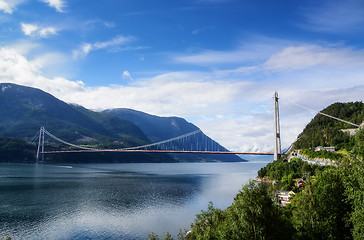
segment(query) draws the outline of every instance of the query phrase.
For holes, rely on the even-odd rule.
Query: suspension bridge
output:
[[[274,160],[277,160],[281,154],[281,139],[280,132],[279,113],[278,94],[276,91],[273,96],[274,104],[274,153],[266,152],[245,152],[229,151],[207,136],[200,130],[196,130],[186,134],[165,140],[149,144],[138,146],[128,147],[116,149],[103,149],[82,145],[77,145],[66,141],[59,138],[47,130],[42,126],[31,142],[38,142],[36,157],[37,161],[44,161],[44,154],[69,153],[105,152],[143,153],[171,153],[220,154],[255,155],[274,155]],[[45,136],[46,136],[57,142],[61,143],[69,147],[63,150],[45,150]],[[351,124],[359,128],[359,126],[341,119],[336,118],[321,112],[315,111],[320,114]],[[316,111],[296,104],[295,105],[311,110]]]
[[[94,147],[88,147],[80,145],[76,145],[63,140],[51,133],[42,126],[33,140],[38,140],[37,154],[36,156],[38,162],[41,156],[41,161],[44,161],[44,154],[69,153],[79,153],[102,152],[110,152],[133,153],[188,153],[219,154],[242,154],[265,155],[272,155],[275,153],[251,152],[243,152],[229,151],[210,138],[203,134],[202,130],[197,130],[180,136],[154,143],[139,146],[116,149],[101,149]],[[57,142],[59,142],[71,148],[66,150],[53,150],[45,151],[45,137],[46,136]]]
[[[273,155],[276,161],[281,154],[282,156],[281,149],[279,118],[278,93],[274,92],[274,113],[275,125],[274,129],[275,133],[274,149],[274,153],[260,152],[245,152],[229,151],[204,134],[201,130],[196,130],[192,132],[179,136],[154,143],[138,146],[115,149],[101,149],[93,147],[78,145],[68,142],[59,138],[47,130],[42,126],[32,141],[35,142],[38,138],[38,144],[36,158],[38,162],[41,155],[41,161],[44,161],[44,154],[67,153],[76,153],[99,152],[113,152],[136,153],[174,153],[215,154],[258,155]],[[45,136],[50,137],[50,138],[71,148],[72,149],[45,151]]]

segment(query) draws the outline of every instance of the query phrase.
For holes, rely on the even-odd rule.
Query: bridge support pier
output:
[[[279,156],[281,153],[281,141],[280,132],[279,113],[278,92],[276,90],[274,93],[274,133],[274,160],[278,160]]]

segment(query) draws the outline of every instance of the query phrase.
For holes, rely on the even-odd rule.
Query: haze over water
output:
[[[9,236],[15,239],[146,239],[149,233],[154,232],[162,236],[168,231],[176,236],[180,229],[189,228],[199,210],[206,210],[209,201],[213,202],[215,207],[224,209],[232,203],[233,199],[243,185],[256,176],[259,169],[271,160],[256,161],[236,163],[171,163],[103,164],[49,165],[15,164],[0,164],[0,237]]]

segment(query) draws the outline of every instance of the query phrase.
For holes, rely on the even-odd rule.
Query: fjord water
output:
[[[188,229],[195,216],[202,209],[206,210],[210,200],[215,206],[223,209],[232,203],[233,199],[243,185],[256,176],[258,170],[271,160],[266,160],[234,163],[146,163],[124,164],[78,164],[70,165],[32,164],[0,164],[0,237],[9,236],[13,239],[147,239],[149,233],[153,232],[163,236],[167,231],[175,235],[183,228]]]

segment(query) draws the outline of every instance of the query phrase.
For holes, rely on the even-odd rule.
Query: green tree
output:
[[[345,188],[343,177],[340,170],[336,168],[329,168],[317,175],[315,181],[310,180],[305,184],[305,189],[294,198],[292,204],[292,221],[298,233],[298,236],[303,239],[351,239],[351,235],[350,231],[351,227],[348,223],[352,206],[346,201]]]
[[[357,163],[355,167],[354,165],[353,173],[352,177],[357,180],[356,186],[356,190],[352,191],[352,192],[349,196],[350,199],[352,199],[353,203],[354,210],[351,215],[351,221],[353,225],[353,233],[354,239],[364,239],[364,167],[362,162],[359,166]]]
[[[297,194],[294,198],[292,202],[292,221],[293,225],[297,231],[297,236],[298,234],[299,239],[314,239],[315,234],[316,236],[317,222],[319,217],[317,212],[316,201],[313,192],[313,185],[311,180],[306,182],[305,189]]]
[[[258,185],[251,182],[249,184],[245,185],[236,197],[235,196],[234,202],[227,210],[230,227],[226,239],[282,239],[285,234],[291,234],[289,222],[284,219],[279,207],[274,203],[268,193],[267,186],[260,184]]]
[[[191,232],[187,233],[186,239],[224,239],[224,222],[226,218],[226,212],[213,206],[212,202],[210,202],[207,211],[203,211],[199,214],[197,214],[194,222],[191,226]]]
[[[263,185],[258,185],[251,181],[249,184],[245,185],[235,198],[233,203],[228,209],[224,211],[213,207],[211,202],[207,211],[203,211],[197,215],[195,220],[191,227],[191,232],[186,235],[186,239],[243,239],[281,239],[285,237],[290,237],[293,233],[292,228],[289,222],[278,205],[274,203],[269,195],[267,186]]]
[[[356,132],[355,139],[355,144],[353,150],[353,151],[357,158],[362,159],[363,161],[364,157],[364,127],[361,127],[357,133]]]
[[[357,159],[353,158],[342,163],[340,167],[342,170],[342,174],[346,176],[345,180],[345,184],[346,192],[348,199],[352,205],[352,210],[350,218],[351,224],[352,222],[353,227],[352,231],[354,239],[364,239],[364,163],[362,159]]]

